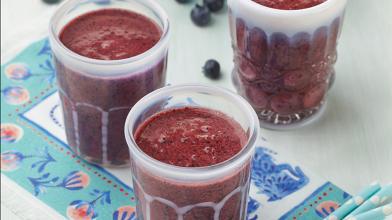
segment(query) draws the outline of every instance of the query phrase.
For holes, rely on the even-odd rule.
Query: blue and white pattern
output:
[[[258,219],[258,216],[256,212],[260,207],[262,205],[256,200],[251,197],[249,197],[248,205],[247,210],[248,216],[248,220],[254,220]]]
[[[41,149],[39,148],[36,149],[36,153],[27,155],[24,154],[15,150],[7,151],[1,153],[1,170],[4,171],[13,171],[19,168],[23,161],[27,159],[34,159],[34,161],[31,165],[31,169],[36,169],[39,173],[43,172],[45,168],[49,163],[56,162],[56,161],[51,155],[49,152],[48,147],[45,146],[45,147]]]
[[[73,191],[74,190],[80,190],[88,186],[90,181],[89,178],[88,174],[87,174],[82,171],[72,171],[67,175],[60,181],[60,177],[57,176],[51,177],[50,173],[46,173],[38,177],[28,177],[28,178],[30,182],[33,186],[34,188],[35,196],[37,196],[43,193],[45,193],[48,188],[62,188]]]
[[[44,39],[43,42],[43,44],[41,48],[37,54],[39,56],[47,56],[49,59],[52,58],[52,52],[50,46],[49,39]]]
[[[289,164],[276,164],[272,156],[271,152],[264,148],[257,148],[252,165],[252,169],[253,171],[251,177],[253,184],[255,184],[259,190],[258,192],[266,195],[270,198],[267,200],[271,202],[274,201],[279,200],[300,189],[306,185],[309,181],[309,179],[303,172],[300,167],[293,167]]]
[[[102,206],[109,205],[111,204],[111,200],[110,191],[103,191],[96,189],[95,189],[89,194],[94,197],[94,199],[90,201],[80,200],[76,200],[71,202],[68,207],[67,210],[67,217],[72,220],[90,220],[95,219],[98,217],[98,213],[97,206]]]

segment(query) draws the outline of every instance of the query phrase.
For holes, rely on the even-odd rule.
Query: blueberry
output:
[[[212,59],[208,60],[207,60],[203,68],[203,71],[206,77],[213,79],[218,79],[220,76],[221,75],[220,70],[220,65],[216,60]]]
[[[177,2],[182,4],[183,3],[187,3],[191,0],[176,0]]]
[[[204,4],[205,5],[209,8],[211,12],[216,12],[222,9],[224,5],[224,0],[203,0]]]
[[[49,4],[56,4],[60,2],[62,0],[42,0],[44,3]]]
[[[197,3],[193,9],[192,8],[191,14],[191,18],[194,23],[199,26],[205,26],[210,22],[211,18],[210,11],[207,6],[203,5],[201,6],[198,4]]]

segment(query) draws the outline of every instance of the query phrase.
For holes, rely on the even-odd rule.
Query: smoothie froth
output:
[[[201,108],[186,107],[184,108],[173,109],[158,113],[147,120],[138,128],[135,135],[137,144],[145,153],[154,158],[168,164],[185,167],[200,167],[213,165],[228,160],[241,150],[247,139],[246,135],[240,125],[227,116],[219,112]]]
[[[155,22],[148,18],[140,14],[130,11],[119,9],[102,9],[84,14],[76,18],[66,25],[60,34],[60,40],[65,46],[74,52],[86,57],[103,60],[115,60],[129,58],[140,54],[152,48],[159,40],[162,34],[161,30]]]
[[[272,8],[284,10],[296,10],[309,8],[320,4],[326,1],[327,0],[252,0],[255,2],[262,5]]]

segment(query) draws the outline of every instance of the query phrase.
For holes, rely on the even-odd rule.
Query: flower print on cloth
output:
[[[281,220],[306,219],[313,220],[324,219],[327,215],[335,210],[342,204],[350,198],[351,196],[330,182],[326,182],[325,184],[319,187],[314,191],[300,203],[289,211],[277,219]]]
[[[2,143],[3,141],[7,143],[15,143],[21,139],[23,135],[23,129],[17,125],[15,124],[7,123],[3,123],[5,124],[1,124],[1,139]]]
[[[30,69],[28,68],[27,64],[21,63],[11,63],[5,67],[5,69],[4,73],[6,77],[12,80],[16,80],[17,81],[21,80],[25,80],[29,78],[32,74]]]
[[[74,220],[91,220],[96,218],[96,216],[92,205],[88,202],[80,200],[76,200],[76,201],[71,202],[67,209],[67,215],[69,219]]]
[[[84,188],[88,186],[90,181],[90,180],[89,176],[85,173],[81,171],[72,171],[60,181],[58,176],[54,177],[50,177],[50,173],[46,173],[41,176],[36,178],[30,177],[28,177],[28,178],[30,182],[33,186],[34,188],[35,196],[37,196],[45,192],[49,188],[63,188],[69,190],[79,190]]]
[[[247,219],[250,220],[257,220],[258,218],[258,214],[257,216],[256,212],[260,207],[261,206],[259,202],[251,197],[249,197],[249,199],[247,209]]]
[[[47,38],[43,40],[43,45],[37,54],[39,56],[44,55],[42,56],[47,56],[48,58],[52,58],[52,52],[50,47],[49,38],[48,40]]]
[[[36,154],[26,155],[23,154],[17,151],[12,150],[1,153],[1,170],[4,171],[13,171],[19,168],[24,160],[29,159],[35,159],[34,163],[31,166],[31,168],[35,168],[39,171],[37,172],[42,172],[49,163],[57,161],[49,154],[47,146],[42,149],[38,149]]]
[[[37,169],[39,173],[43,172],[45,168],[48,164],[52,162],[56,162],[56,161],[51,155],[48,150],[48,148],[46,145],[45,147],[41,149],[39,147],[36,151],[37,153],[38,154],[25,156],[25,158],[29,158],[28,157],[39,159],[31,165],[31,168],[37,168]]]
[[[328,216],[337,209],[339,208],[339,204],[337,202],[333,201],[324,201],[317,206],[315,210],[318,216],[323,217],[321,218],[326,218]]]
[[[26,64],[22,63],[12,63],[7,65],[4,72],[5,76],[10,79],[16,81],[24,81],[29,79],[32,77],[37,77],[48,80],[49,83],[53,83],[53,82],[55,78],[55,70],[52,63],[50,59],[46,59],[44,62],[39,64],[39,72],[35,72],[33,73],[30,68]]]
[[[55,80],[56,76],[56,72],[50,59],[46,59],[44,63],[39,64],[40,69],[46,72],[44,73],[36,74],[34,75],[41,76],[46,76],[42,79],[46,79],[50,84],[53,84]]]
[[[129,206],[121,206],[123,207],[119,207],[113,214],[113,220],[136,220],[136,216],[135,207]]]
[[[30,95],[27,89],[24,88],[20,86],[8,86],[1,90],[2,96],[3,94],[4,99],[8,104],[13,105],[21,105],[29,101],[30,99]]]
[[[53,83],[56,77],[56,72],[52,62],[52,52],[50,46],[49,40],[47,39],[45,39],[42,47],[38,53],[37,55],[40,56],[47,57],[47,58],[44,62],[44,63],[39,64],[40,69],[44,71],[46,72],[44,73],[40,73],[35,75],[42,75],[46,76],[47,81],[51,84]]]
[[[24,158],[24,157],[21,153],[14,151],[7,151],[2,153],[1,154],[1,171],[13,171],[18,169]]]
[[[65,177],[64,178],[62,182],[62,187],[63,187],[69,190],[78,190],[87,187],[89,184],[90,180],[89,176],[85,173],[81,171],[74,171],[70,173]]]
[[[110,191],[102,191],[95,189],[94,191],[89,194],[95,197],[93,200],[89,201],[80,200],[76,200],[70,203],[67,209],[66,213],[68,218],[72,220],[90,220],[95,219],[98,217],[98,213],[95,209],[97,205],[100,205],[111,204]]]
[[[259,189],[258,193],[266,194],[269,198],[268,201],[274,201],[279,200],[302,188],[309,182],[309,178],[305,175],[299,167],[293,167],[288,164],[276,164],[272,156],[270,151],[264,148],[258,147],[256,150],[252,165],[252,171],[251,178],[254,185]]]

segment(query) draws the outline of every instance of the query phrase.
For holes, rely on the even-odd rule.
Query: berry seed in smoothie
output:
[[[122,132],[127,114],[133,105],[146,94],[165,85],[165,76],[167,51],[158,56],[141,67],[133,68],[122,68],[121,73],[112,74],[110,69],[120,69],[119,65],[110,63],[114,60],[125,59],[139,55],[153,48],[162,37],[162,29],[155,21],[141,14],[127,10],[119,9],[102,9],[83,14],[75,18],[63,27],[59,35],[59,39],[68,49],[82,56],[95,59],[95,62],[107,62],[101,66],[107,68],[106,72],[97,75],[94,69],[86,71],[79,70],[75,65],[76,61],[70,62],[64,62],[61,56],[55,56],[58,84],[64,114],[65,128],[68,142],[78,155],[90,162],[110,166],[122,166],[129,163],[128,149],[123,132]],[[124,64],[131,66],[132,62]]]
[[[327,0],[252,0],[255,2],[262,5],[272,8],[284,10],[296,10],[309,8],[320,4],[326,1]]]
[[[139,125],[135,131],[134,138],[138,146],[143,152],[151,157],[164,163],[176,166],[189,168],[200,167],[206,168],[227,161],[235,156],[245,147],[248,137],[241,125],[233,119],[218,111],[196,107],[182,107],[162,111],[151,116]],[[218,220],[245,219],[245,206],[247,199],[249,180],[249,168],[250,160],[245,165],[231,171],[229,175],[209,180],[190,182],[180,182],[158,176],[135,164],[133,168],[135,193],[139,201],[137,208],[140,219],[159,220],[163,219],[170,220],[182,219],[187,220],[196,220],[205,219]]]

